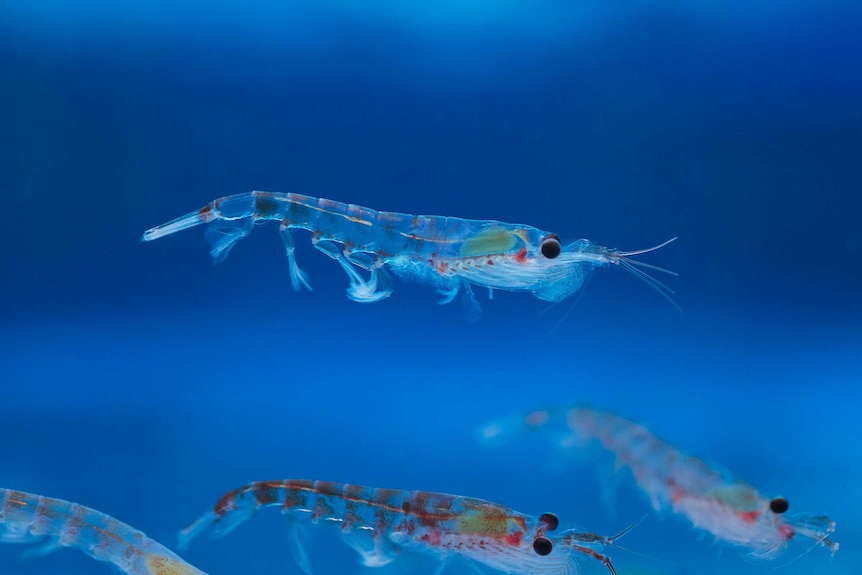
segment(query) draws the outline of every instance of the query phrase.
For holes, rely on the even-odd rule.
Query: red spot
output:
[[[221,518],[229,512],[236,508],[236,502],[235,502],[237,491],[232,491],[222,496],[222,497],[217,503],[214,508],[214,512],[217,517]]]
[[[494,265],[494,263],[492,259],[488,259],[487,261],[487,265]]]
[[[527,250],[526,248],[522,248],[515,254],[514,259],[515,261],[522,264],[526,263],[527,259]]]
[[[427,543],[432,546],[439,546],[441,542],[441,538],[439,530],[431,530],[426,533],[422,535],[421,539]]]
[[[357,517],[354,507],[350,502],[348,502],[342,518],[342,526],[341,524],[342,531],[347,532],[351,531],[355,522]]]
[[[199,216],[202,221],[206,223],[210,222],[214,219],[214,215],[213,215],[211,206],[207,205],[199,210]]]
[[[757,520],[761,514],[760,510],[756,510],[752,511],[745,512],[743,511],[737,512],[737,516],[745,522],[747,523],[751,523]]]
[[[506,543],[514,547],[520,547],[523,537],[523,533],[520,531],[516,531],[506,536]]]

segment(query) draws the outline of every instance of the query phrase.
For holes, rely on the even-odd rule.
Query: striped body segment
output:
[[[45,543],[36,553],[45,553],[60,547],[76,548],[95,559],[112,563],[125,573],[132,575],[206,575],[160,544],[126,524],[94,509],[66,501],[23,492],[0,488],[0,543]]]
[[[388,269],[403,278],[433,285],[444,297],[440,303],[449,303],[460,292],[467,294],[473,309],[479,309],[470,286],[529,293],[542,300],[554,302],[560,301],[579,291],[593,268],[610,264],[618,265],[638,276],[667,297],[670,290],[641,270],[637,266],[667,271],[632,260],[630,256],[648,252],[663,246],[635,252],[624,252],[599,246],[582,239],[563,246],[558,235],[528,225],[442,216],[414,215],[373,210],[366,207],[298,194],[254,191],[216,199],[200,209],[148,230],[142,236],[142,241],[152,241],[198,225],[205,225],[214,262],[222,262],[237,242],[251,233],[256,223],[277,220],[286,252],[292,285],[295,290],[311,289],[307,274],[297,265],[292,230],[301,229],[310,232],[313,246],[339,263],[349,279],[348,297],[359,302],[374,302],[388,297],[393,291]]]
[[[402,550],[413,550],[432,554],[444,561],[455,556],[510,574],[542,573],[568,575],[578,572],[575,554],[582,553],[603,561],[613,571],[610,561],[598,552],[611,538],[570,530],[551,536],[557,525],[557,519],[548,513],[537,517],[520,513],[498,504],[474,498],[439,493],[385,489],[310,480],[281,480],[256,482],[233,490],[222,496],[212,509],[180,533],[180,547],[184,546],[204,531],[212,529],[216,536],[222,536],[253,516],[260,507],[276,507],[292,519],[309,518],[312,523],[327,523],[338,527],[344,540],[360,554],[361,561],[368,566],[382,566],[395,559]],[[294,550],[294,556],[304,570],[308,570],[304,550]]]

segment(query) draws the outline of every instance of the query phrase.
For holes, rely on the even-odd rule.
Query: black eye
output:
[[[556,515],[552,513],[544,513],[539,517],[539,521],[545,525],[548,531],[553,531],[558,527],[559,521]]]
[[[540,246],[542,254],[549,259],[553,259],[559,256],[561,252],[561,242],[559,237],[555,234],[551,234],[542,239]]]
[[[782,514],[786,512],[789,508],[789,504],[788,500],[782,497],[777,497],[770,501],[769,507],[772,512],[778,514]]]
[[[546,538],[540,537],[535,540],[533,544],[533,548],[536,553],[541,556],[545,556],[551,553],[553,546],[552,542]]]

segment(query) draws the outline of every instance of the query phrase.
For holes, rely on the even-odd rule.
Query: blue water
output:
[[[733,471],[767,494],[788,496],[793,510],[827,514],[838,522],[836,557],[819,547],[780,571],[785,574],[862,572],[862,448],[859,443],[862,370],[862,49],[860,4],[848,1],[741,2],[559,1],[327,2],[151,2],[139,5],[37,1],[0,4],[0,485],[80,502],[116,516],[165,544],[227,489],[258,479],[307,478],[478,496],[530,513],[555,511],[563,523],[611,534],[650,510],[648,500],[608,464],[540,447],[488,450],[473,439],[478,425],[554,402],[588,402],[644,423],[664,439]],[[215,268],[199,229],[142,245],[141,232],[221,196],[254,189],[299,192],[394,211],[520,222],[627,250],[648,247],[676,235],[680,240],[644,259],[680,273],[667,279],[682,313],[622,269],[599,269],[572,311],[568,301],[551,309],[526,294],[497,293],[472,324],[459,304],[438,307],[426,286],[397,282],[392,298],[369,306],[345,299],[346,275],[297,232],[298,254],[316,291],[293,293],[275,225],[260,227]],[[798,547],[772,564],[757,563],[668,514],[651,516],[610,552],[620,575],[764,574],[805,550]],[[182,555],[210,574],[300,573],[286,550],[286,529],[273,510],[217,544],[203,539]],[[108,573],[111,569],[71,550],[20,563],[16,546],[0,546],[0,572],[10,575]],[[333,534],[312,532],[309,554],[317,574],[365,571]],[[432,559],[397,561],[379,573],[434,572]],[[584,573],[605,573],[600,563],[584,562]]]

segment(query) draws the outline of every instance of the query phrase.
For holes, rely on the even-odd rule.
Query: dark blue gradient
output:
[[[171,547],[177,531],[229,489],[253,480],[293,477],[457,493],[491,499],[530,513],[557,512],[563,524],[612,534],[651,509],[613,464],[548,447],[489,450],[475,442],[474,431],[488,420],[557,402],[589,402],[645,424],[666,440],[731,470],[769,494],[786,496],[794,510],[828,514],[838,522],[838,555],[817,548],[783,569],[782,574],[852,574],[861,570],[862,454],[858,409],[862,402],[862,12],[858,2],[773,2],[589,1],[297,2],[219,3],[186,1],[131,4],[33,1],[0,5],[0,485],[77,501],[117,516]],[[429,288],[397,281],[392,298],[369,306],[345,299],[346,275],[297,232],[298,256],[316,291],[293,293],[276,225],[261,226],[215,268],[199,228],[143,245],[141,232],[220,197],[253,189],[304,193],[391,211],[520,222],[624,249],[646,248],[678,235],[680,240],[642,259],[680,273],[658,277],[673,289],[682,313],[621,269],[598,269],[574,309],[569,301],[552,308],[523,294],[496,293],[478,323],[469,323],[459,303],[439,308]],[[806,551],[802,545],[770,565],[754,562],[669,515],[653,515],[610,552],[620,574],[761,573]],[[203,539],[182,555],[210,574],[299,573],[286,549],[287,529],[272,511],[217,544]],[[21,563],[13,546],[0,546],[0,573],[108,573],[110,569],[70,551]],[[311,527],[309,552],[316,574],[363,570],[330,531]],[[405,559],[379,573],[434,572],[437,562]],[[602,573],[602,565],[584,564],[584,573]]]

